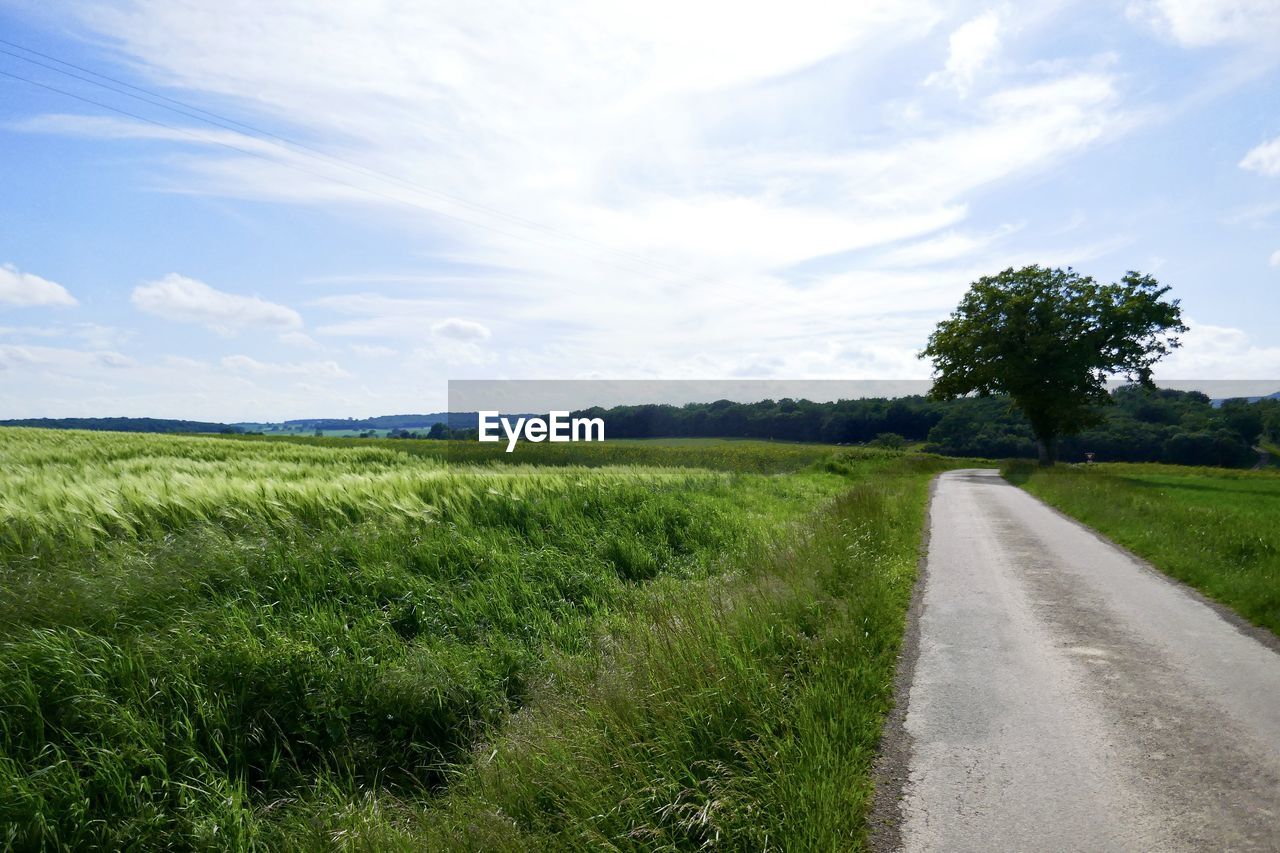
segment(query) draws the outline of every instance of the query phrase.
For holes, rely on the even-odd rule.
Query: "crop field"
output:
[[[875,745],[892,693],[893,670],[914,574],[929,477],[954,462],[927,456],[751,442],[684,445],[539,445],[510,454],[428,441],[221,438],[0,429],[0,836],[7,847],[215,849],[698,849],[721,842],[744,848],[849,848],[861,843]]]
[[[314,447],[379,448],[456,464],[566,466],[602,467],[607,466],[640,466],[705,468],[732,472],[774,474],[789,473],[829,458],[843,449],[835,445],[747,440],[687,439],[625,439],[596,443],[522,443],[511,453],[506,452],[504,443],[407,439],[365,439],[333,437],[292,436],[288,437],[228,436],[231,440],[282,442]]]
[[[1198,588],[1211,598],[1229,606],[1254,623],[1280,634],[1280,472],[1194,468],[1148,464],[1104,464],[1062,467],[1047,471],[1021,464],[1006,469],[1006,476],[1042,499],[1144,557],[1166,573]]]

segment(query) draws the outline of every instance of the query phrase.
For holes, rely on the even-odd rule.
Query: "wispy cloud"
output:
[[[1016,233],[1020,227],[1016,225],[1006,225],[989,233],[977,234],[949,231],[927,239],[897,247],[880,255],[876,260],[878,265],[894,268],[906,268],[946,263],[973,257],[1009,235]]]
[[[1128,16],[1153,28],[1160,33],[1185,46],[1200,47],[1234,41],[1254,41],[1274,46],[1276,38],[1280,38],[1280,6],[1272,0],[1136,0],[1128,5]]]
[[[280,343],[295,347],[314,350],[322,349],[321,345],[307,333],[299,331],[292,331],[280,334],[277,339]]]
[[[174,119],[175,130],[101,116],[51,115],[18,122],[21,130],[134,143],[165,190],[315,207],[408,237],[405,257],[378,256],[337,269],[307,268],[300,282],[350,290],[306,301],[307,331],[293,307],[174,275],[136,289],[133,304],[155,316],[230,333],[265,330],[264,342],[350,352],[352,365],[267,354],[204,356],[218,382],[259,383],[277,390],[350,370],[377,389],[394,383],[372,359],[400,358],[418,376],[440,376],[442,363],[518,375],[564,375],[566,365],[609,375],[922,375],[914,349],[974,277],[1016,262],[1079,263],[1127,245],[1128,226],[1093,209],[1068,232],[1036,220],[1057,201],[1028,191],[993,214],[989,199],[1031,186],[1161,114],[1121,45],[1103,55],[1044,34],[1080,7],[945,4],[924,0],[843,3],[804,0],[767,10],[730,2],[625,4],[492,2],[482,8],[434,1],[368,10],[294,0],[247,6],[184,0],[125,0],[79,7],[90,35],[148,81],[325,149],[336,160],[279,142]],[[1179,44],[1223,43],[1269,27],[1265,3],[1133,3],[1130,16]]]
[[[391,297],[369,293],[328,296],[313,300],[309,305],[323,312],[345,318],[340,320],[319,325],[316,330],[319,335],[338,337],[399,338],[417,342],[428,334],[444,338],[482,340],[490,337],[491,329],[478,321],[454,316],[476,307],[475,302],[465,297],[415,298]]]
[[[964,218],[963,192],[1023,171],[1096,139],[1108,124],[1116,93],[1102,75],[1039,82],[981,102],[973,113],[916,135],[847,148],[824,136],[789,137],[767,132],[759,108],[763,86],[783,87],[799,99],[812,99],[827,85],[818,63],[835,60],[852,69],[893,49],[919,45],[945,18],[932,2],[809,3],[750,13],[724,0],[690,7],[670,0],[635,11],[582,2],[536,8],[515,2],[490,5],[479,23],[473,11],[437,2],[378,16],[354,16],[300,2],[274,4],[265,21],[193,3],[139,0],[123,8],[95,8],[87,18],[160,81],[236,99],[326,139],[335,154],[395,176],[395,181],[312,161],[311,166],[357,187],[343,186],[285,167],[303,155],[271,147],[269,161],[225,154],[185,161],[191,189],[296,202],[385,204],[403,219],[407,203],[480,222],[492,231],[419,212],[426,226],[451,235],[453,258],[521,270],[546,284],[606,276],[614,289],[633,290],[636,282],[758,275],[823,255],[894,242],[956,224]],[[970,80],[997,47],[1000,18],[991,12],[970,20],[954,32],[946,65],[957,79]],[[525,32],[493,62],[496,33]],[[94,126],[58,116],[44,124],[89,133]],[[989,152],[980,168],[956,168],[956,162],[978,150]],[[120,137],[134,131],[113,121],[101,132]],[[415,62],[399,61],[402,44],[414,43]],[[665,8],[682,22],[671,28]]]
[[[245,355],[234,355],[221,358],[221,365],[231,370],[253,374],[270,375],[297,376],[324,379],[350,378],[351,374],[334,361],[283,363],[263,362]]]
[[[131,301],[139,310],[168,320],[202,325],[224,336],[231,336],[245,329],[268,329],[287,332],[302,328],[302,319],[294,309],[253,296],[244,296],[217,290],[202,282],[176,274],[169,274],[162,279],[138,286],[133,291]]]
[[[116,369],[136,366],[135,360],[118,352],[108,350],[98,351],[87,351],[57,347],[22,345],[0,345],[0,370],[13,369],[33,370],[52,369],[67,369],[81,371],[102,368]]]
[[[55,134],[119,140],[150,140],[226,146],[245,152],[288,155],[290,148],[249,134],[188,124],[163,126],[133,119],[110,116],[71,114],[44,114],[8,123],[9,129],[25,132]]]

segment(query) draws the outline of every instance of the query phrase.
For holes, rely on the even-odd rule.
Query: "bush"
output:
[[[896,433],[890,432],[883,432],[876,435],[868,444],[868,446],[884,449],[895,450],[904,450],[908,443],[906,438]]]

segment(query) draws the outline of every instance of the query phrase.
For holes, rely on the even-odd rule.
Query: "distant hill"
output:
[[[444,423],[453,429],[465,430],[477,428],[477,416],[475,412],[439,413],[425,414],[397,414],[358,419],[321,418],[288,420],[283,422],[251,422],[223,423],[172,419],[115,417],[99,418],[41,418],[0,420],[0,426],[152,433],[201,433],[232,434],[256,432],[302,434],[318,431],[339,433],[373,431],[384,434],[393,431],[428,431],[435,423]]]
[[[1249,403],[1255,403],[1264,400],[1280,400],[1280,391],[1264,396],[1255,396],[1232,398],[1224,398],[1211,400],[1212,404],[1215,408],[1219,407],[1229,399],[1241,399]]]
[[[350,430],[428,429],[436,423],[448,423],[450,416],[446,411],[427,414],[404,414],[379,416],[362,419],[336,419],[332,418],[298,419],[283,421],[282,426],[295,429]]]
[[[59,429],[77,429],[103,431],[117,431],[151,433],[175,433],[190,432],[232,434],[242,432],[240,428],[231,424],[171,419],[108,417],[104,418],[73,418],[51,419],[47,418],[0,420],[0,426],[29,427]]]

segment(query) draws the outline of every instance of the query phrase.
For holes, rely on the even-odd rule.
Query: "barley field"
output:
[[[951,463],[931,457],[745,442],[708,446],[545,446],[506,457],[424,441],[268,440],[0,429],[0,839],[13,849],[700,849],[722,843],[755,848],[859,845],[878,728],[890,701],[893,666],[914,571],[928,478]]]

